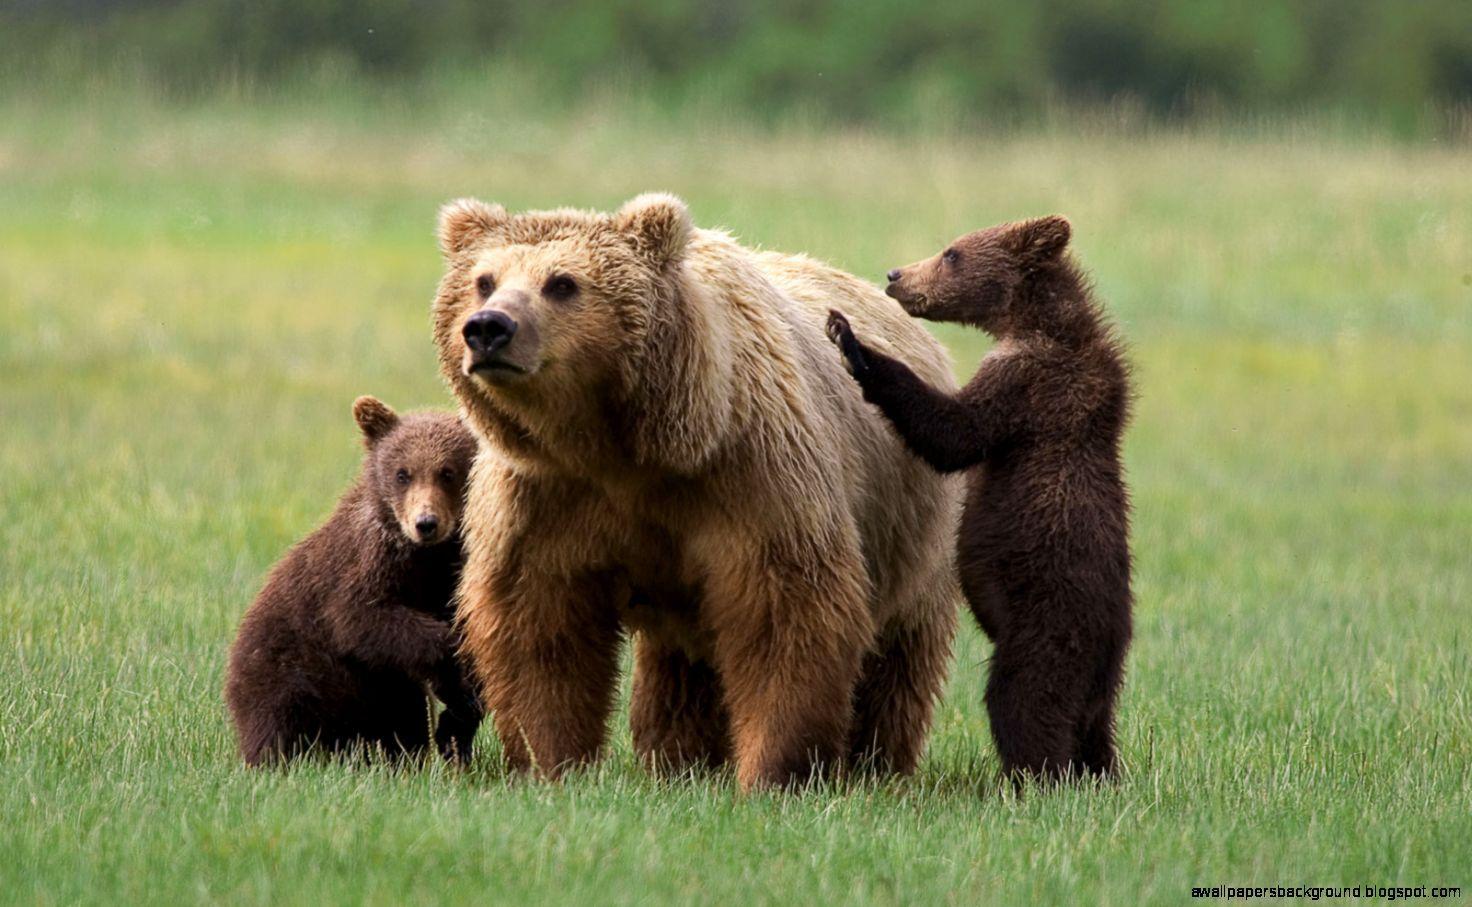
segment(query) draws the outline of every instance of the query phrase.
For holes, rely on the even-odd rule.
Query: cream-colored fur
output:
[[[823,329],[829,308],[842,309],[867,341],[905,361],[932,386],[954,387],[943,349],[872,285],[806,257],[748,250],[724,233],[692,228],[684,204],[669,196],[643,196],[611,215],[567,210],[516,215],[470,200],[445,206],[440,229],[448,268],[435,305],[435,332],[444,372],[482,443],[464,514],[467,562],[460,593],[466,640],[512,764],[551,772],[595,757],[606,734],[621,630],[633,630],[639,651],[633,734],[642,755],[661,766],[734,759],[742,786],[798,781],[815,768],[856,759],[907,772],[918,758],[947,663],[957,598],[951,569],[957,489],[911,456],[846,374]],[[517,352],[533,367],[526,377],[503,381],[467,373],[462,326],[481,307],[512,297],[532,300],[517,316],[534,322],[537,347]],[[542,298],[544,283],[559,274],[575,279],[579,294],[570,302]],[[483,274],[505,295],[481,298],[475,282]]]

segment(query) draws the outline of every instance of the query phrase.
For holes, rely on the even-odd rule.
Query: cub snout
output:
[[[401,530],[410,541],[418,545],[435,545],[445,540],[454,532],[455,522],[454,514],[444,513],[430,509],[421,509],[401,521]]]
[[[885,291],[886,295],[899,302],[904,309],[912,315],[917,313],[911,306],[923,304],[926,296],[916,290],[914,276],[911,268],[895,268],[888,271],[886,276],[888,281]]]

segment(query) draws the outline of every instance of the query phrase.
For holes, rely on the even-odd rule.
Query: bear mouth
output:
[[[886,295],[900,303],[902,307],[906,308],[924,306],[927,297],[922,293],[914,292],[907,290],[897,283],[890,283],[885,290]]]
[[[490,361],[473,364],[470,370],[472,373],[493,372],[507,372],[517,374],[526,374],[526,369],[511,363],[502,361]]]
[[[467,377],[479,378],[491,383],[522,378],[531,373],[528,369],[520,365],[498,358],[488,358],[478,361],[467,362],[464,371]]]

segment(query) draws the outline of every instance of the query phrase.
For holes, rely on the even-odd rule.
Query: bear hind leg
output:
[[[1117,766],[1115,739],[1115,712],[1118,690],[1122,673],[1123,647],[1116,647],[1107,652],[1102,661],[1089,709],[1080,731],[1079,760],[1084,770],[1093,776],[1106,778],[1114,776]]]
[[[1094,777],[1107,778],[1114,776],[1116,765],[1116,752],[1115,748],[1112,705],[1105,705],[1097,709],[1085,722],[1079,736],[1078,760],[1083,771]]]
[[[935,616],[924,625],[898,625],[883,636],[878,647],[865,657],[854,699],[854,714],[849,761],[853,768],[878,774],[908,774],[914,771],[922,755],[933,715],[933,708],[943,686],[954,626],[954,609],[947,606],[931,611]]]
[[[630,727],[636,753],[655,771],[676,774],[693,767],[716,768],[727,760],[729,751],[729,721],[718,676],[713,666],[703,660],[692,660],[683,650],[641,634],[636,639],[634,676],[630,707]]]
[[[986,699],[993,735],[1005,775],[1016,783],[1026,778],[1054,782],[1066,780],[1077,770],[1074,761],[1079,748],[1078,711],[1069,695],[1058,696],[1061,677],[1031,668],[1019,669],[994,660],[986,694]]]

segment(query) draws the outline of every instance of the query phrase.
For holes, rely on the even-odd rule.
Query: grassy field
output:
[[[1157,133],[1122,137],[1094,128],[983,138],[743,130],[713,113],[680,122],[596,112],[540,121],[487,103],[217,102],[180,109],[118,95],[62,103],[15,95],[0,102],[0,817],[0,900],[21,903],[601,902],[1178,903],[1200,884],[1472,886],[1472,151],[1324,140],[1311,134]],[[1075,220],[1076,247],[1135,347],[1140,399],[1126,454],[1136,500],[1137,634],[1122,711],[1123,781],[1112,787],[1014,795],[999,786],[981,698],[988,647],[967,622],[926,762],[903,783],[742,797],[724,775],[660,784],[637,768],[621,713],[606,762],[559,785],[505,777],[491,732],[469,774],[309,764],[281,774],[239,767],[220,696],[224,655],[237,621],[274,558],[325,515],[358,462],[350,401],[371,392],[400,407],[449,404],[434,367],[427,312],[440,265],[431,235],[437,203],[467,193],[517,206],[610,205],[654,187],[684,194],[701,224],[728,226],[753,245],[810,252],[867,277],[930,252],[956,232],[1015,217],[1062,210]],[[967,375],[986,341],[959,331],[941,333]]]

